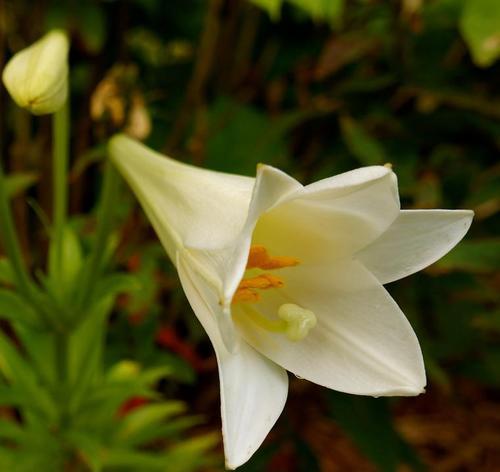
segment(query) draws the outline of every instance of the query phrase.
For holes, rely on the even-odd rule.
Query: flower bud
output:
[[[53,30],[27,48],[22,50],[13,56],[4,69],[2,78],[4,84],[14,101],[21,107],[28,109],[32,114],[39,115],[52,113],[61,108],[67,98],[68,88],[68,60],[69,42],[65,33],[60,30]]]

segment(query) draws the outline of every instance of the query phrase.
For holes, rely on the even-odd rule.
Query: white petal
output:
[[[224,447],[227,467],[233,469],[245,463],[259,447],[283,410],[288,390],[288,379],[286,371],[258,353],[243,340],[239,344],[239,349],[234,353],[228,353],[222,341],[213,311],[218,307],[217,295],[209,291],[196,273],[192,271],[181,255],[178,261],[179,274],[185,292],[196,315],[209,335],[216,353],[219,369],[221,396],[221,409]]]
[[[245,270],[249,251],[252,240],[252,236],[255,226],[261,215],[269,211],[278,206],[284,201],[298,194],[303,190],[303,186],[297,181],[283,172],[273,167],[261,164],[258,167],[255,186],[249,208],[247,220],[240,236],[235,243],[235,249],[233,259],[227,269],[224,284],[225,303],[230,302]]]
[[[391,171],[383,167],[369,167],[350,172],[304,187],[302,191],[294,193],[283,202],[261,216],[254,232],[253,243],[265,245],[274,255],[286,255],[296,257],[304,261],[334,261],[352,254],[379,237],[391,224],[399,213],[399,201],[395,176]]]
[[[255,223],[261,213],[277,205],[291,194],[301,189],[301,185],[286,174],[270,166],[259,165],[250,203],[246,213],[246,220],[241,231],[230,245],[222,247],[210,247],[210,241],[206,241],[205,246],[199,247],[188,247],[184,252],[188,264],[201,276],[200,283],[209,284],[218,294],[218,306],[220,314],[217,318],[222,338],[228,350],[234,351],[236,344],[230,304],[234,293],[244,273]]]
[[[464,237],[472,222],[473,212],[469,210],[408,210],[400,212],[399,216],[385,233],[373,243],[358,253],[356,257],[384,284],[394,281],[414,273],[428,266],[438,260],[448,252]]]
[[[111,159],[132,188],[152,223],[171,259],[175,262],[175,254],[178,247],[183,245],[222,247],[232,242],[240,232],[245,222],[255,180],[251,178],[206,170],[181,163],[155,152],[138,142],[123,135],[117,135],[110,140],[109,149]]]
[[[285,370],[260,354],[243,341],[237,354],[229,354],[224,357],[217,356],[219,369],[221,392],[221,410],[223,429],[224,448],[227,468],[234,469],[247,462],[262,443],[280,415],[284,407],[288,391],[288,376]]]
[[[425,375],[422,356],[418,341],[409,323],[395,302],[380,284],[358,261],[344,261],[329,268],[303,265],[280,271],[285,283],[284,289],[266,291],[261,302],[254,304],[237,304],[233,309],[233,314],[247,342],[264,355],[296,375],[329,388],[349,393],[378,396],[405,395],[415,395],[421,393],[425,385]],[[315,313],[318,323],[303,340],[297,342],[289,341],[283,334],[266,331],[251,320],[253,309],[259,310],[262,316],[275,317],[282,303],[294,303]]]

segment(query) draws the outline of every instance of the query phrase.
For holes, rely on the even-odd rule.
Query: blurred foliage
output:
[[[64,26],[71,32],[73,118],[72,233],[68,233],[69,260],[78,265],[93,238],[94,217],[82,218],[79,213],[94,207],[99,180],[97,174],[106,137],[119,128],[147,140],[148,145],[200,166],[252,175],[259,161],[277,165],[306,183],[364,165],[391,163],[398,176],[403,208],[473,208],[477,215],[467,239],[433,267],[388,287],[413,325],[422,344],[429,380],[429,393],[417,399],[376,400],[323,391],[299,381],[292,383],[290,402],[269,440],[242,470],[367,470],[396,471],[402,463],[414,470],[497,470],[500,464],[495,438],[491,424],[500,413],[489,401],[500,393],[499,235],[500,183],[499,147],[500,143],[500,3],[496,0],[187,0],[181,3],[152,0],[66,2],[61,0],[0,2],[0,49],[4,60],[49,27]],[[104,357],[77,381],[87,384],[82,404],[82,421],[64,441],[77,446],[82,463],[94,470],[181,470],[209,466],[212,435],[194,436],[188,432],[197,420],[191,413],[203,413],[214,429],[219,429],[217,380],[214,359],[207,340],[188,307],[171,266],[126,188],[122,188],[117,218],[115,266],[134,279],[108,280],[104,292],[122,293],[109,319],[110,332]],[[32,313],[8,289],[11,283],[9,265],[0,258],[0,307],[5,334],[0,337],[0,418],[0,470],[52,470],[65,452],[56,450],[57,432],[40,430],[40,417],[51,417],[54,407],[41,379],[35,380],[32,365],[43,368],[44,336],[36,326],[19,332],[17,321],[5,318],[9,306],[33,326]],[[48,122],[35,123],[14,109],[2,90],[0,126],[17,221],[28,260],[44,263],[46,255],[27,250],[35,240],[46,241],[46,215],[49,211],[49,173],[46,163]],[[115,416],[121,404],[139,396],[139,405],[129,415]],[[472,436],[470,410],[479,415],[482,430]],[[39,195],[40,205],[24,211],[20,203]],[[12,368],[22,373],[22,386],[9,383]],[[94,336],[97,326],[82,326],[81,336]],[[119,378],[122,366],[135,366],[130,377]],[[75,354],[75,362],[89,362],[83,353]],[[431,426],[448,435],[434,437]],[[106,381],[94,391],[96,377]],[[101,324],[107,316],[95,313]]]

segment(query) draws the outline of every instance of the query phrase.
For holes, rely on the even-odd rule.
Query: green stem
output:
[[[80,297],[80,307],[85,309],[94,289],[94,285],[100,274],[103,268],[103,262],[105,255],[107,245],[112,228],[112,215],[114,210],[117,182],[118,182],[117,175],[109,159],[105,164],[104,179],[102,192],[99,206],[97,214],[97,227],[95,240],[90,258],[82,282]]]
[[[6,190],[6,180],[1,163],[0,163],[0,236],[2,239],[4,249],[12,265],[18,288],[23,295],[30,299],[32,294],[32,283],[24,264],[22,253],[18,240],[9,201],[9,197]]]
[[[53,115],[53,232],[53,247],[55,252],[53,265],[50,269],[57,283],[61,285],[62,271],[63,247],[64,229],[66,224],[68,199],[68,184],[67,180],[68,166],[69,132],[69,105],[67,100],[66,103],[57,111]]]

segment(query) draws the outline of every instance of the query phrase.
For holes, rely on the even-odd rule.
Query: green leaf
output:
[[[393,426],[390,412],[386,399],[378,399],[354,396],[337,392],[331,391],[327,393],[330,401],[330,410],[333,418],[358,446],[362,452],[376,464],[381,472],[395,472],[401,463],[409,464],[416,470],[423,470],[417,455],[396,431]]]
[[[163,470],[166,472],[185,472],[197,469],[207,460],[205,456],[209,450],[215,446],[220,440],[218,434],[208,434],[177,442],[165,455],[165,464],[169,465]]]
[[[288,0],[288,1],[307,13],[314,21],[325,21],[334,27],[339,27],[344,6],[344,0]]]
[[[56,293],[61,293],[70,296],[77,280],[77,278],[82,268],[83,258],[81,244],[75,231],[70,226],[66,226],[63,232],[62,247],[61,270],[59,275],[61,280],[52,280],[50,281]],[[56,251],[54,245],[54,239],[52,239],[49,254],[49,274],[55,273],[54,268],[56,261]]]
[[[483,273],[496,271],[500,265],[500,238],[494,238],[485,240],[471,240],[463,241],[433,266],[436,270],[446,272],[454,270],[460,270],[477,273]]]
[[[107,297],[113,297],[120,293],[129,293],[140,290],[142,286],[141,281],[135,274],[117,273],[106,277],[99,281],[96,287],[94,296],[97,301]]]
[[[4,439],[8,439],[17,441],[21,441],[25,440],[26,436],[26,430],[19,425],[19,424],[12,421],[8,421],[4,419],[0,419],[0,438]]]
[[[80,454],[82,458],[89,467],[92,472],[101,472],[102,468],[102,455],[103,447],[100,438],[96,438],[96,434],[88,434],[78,431],[70,431],[66,436],[66,438],[77,450]]]
[[[479,67],[487,67],[492,65],[500,56],[500,3],[496,0],[467,0],[464,6],[460,22],[460,30],[468,46],[474,61]]]
[[[275,21],[279,19],[282,6],[283,0],[251,0],[254,4],[266,11],[269,15],[271,19]]]
[[[348,148],[355,158],[356,157],[360,163],[367,166],[385,164],[387,161],[384,150],[380,144],[372,137],[355,121],[351,118],[346,116],[340,119],[341,130],[345,142]]]
[[[339,26],[344,7],[344,0],[288,0],[288,2],[292,4],[304,12],[311,18],[316,21],[326,21],[335,27]],[[255,4],[267,12],[271,19],[275,21],[279,19],[284,0],[250,0]]]
[[[29,357],[33,363],[38,375],[47,384],[53,384],[57,375],[55,363],[46,361],[55,358],[54,347],[54,337],[52,332],[39,329],[38,327],[32,327],[25,324],[17,323],[13,323],[12,326],[17,336],[20,340]]]
[[[0,386],[0,405],[5,406],[23,406],[29,405],[30,399],[21,389],[8,386]]]
[[[0,258],[0,283],[2,284],[11,285],[15,285],[15,279],[10,261],[6,258]]]
[[[12,198],[20,194],[36,183],[38,179],[38,175],[33,173],[17,173],[6,176],[6,190],[8,197]]]
[[[106,325],[107,318],[112,307],[112,300],[107,299],[103,299],[99,304],[95,304],[89,311],[83,321],[73,333],[71,337],[69,357],[68,362],[68,375],[70,384],[73,385],[75,393],[72,399],[76,405],[87,392],[87,387],[91,384],[93,379],[102,375],[102,358]]]
[[[279,166],[285,159],[288,153],[285,138],[288,132],[307,117],[311,116],[311,112],[303,111],[294,112],[272,119],[255,108],[241,104],[228,98],[219,98],[210,111],[209,117],[210,123],[210,137],[208,141],[206,166],[211,169],[248,175],[255,175],[256,167],[260,162]]]
[[[20,322],[33,327],[40,327],[40,321],[35,311],[21,296],[10,290],[0,288],[0,317],[14,322]]]
[[[19,388],[29,399],[30,410],[34,411],[48,419],[53,419],[57,415],[55,406],[51,398],[39,383],[36,375],[32,368],[21,356],[17,349],[13,346],[11,341],[0,331],[0,371],[11,384]]]
[[[114,448],[103,451],[103,464],[108,467],[113,468],[135,468],[132,470],[144,470],[144,471],[165,469],[166,464],[161,456],[157,454],[148,453],[144,452],[140,452],[125,448]]]
[[[121,422],[121,426],[116,435],[115,442],[128,446],[141,443],[143,434],[149,435],[151,431],[156,429],[167,419],[185,411],[185,405],[181,402],[171,401],[155,404],[144,405],[128,413]]]

